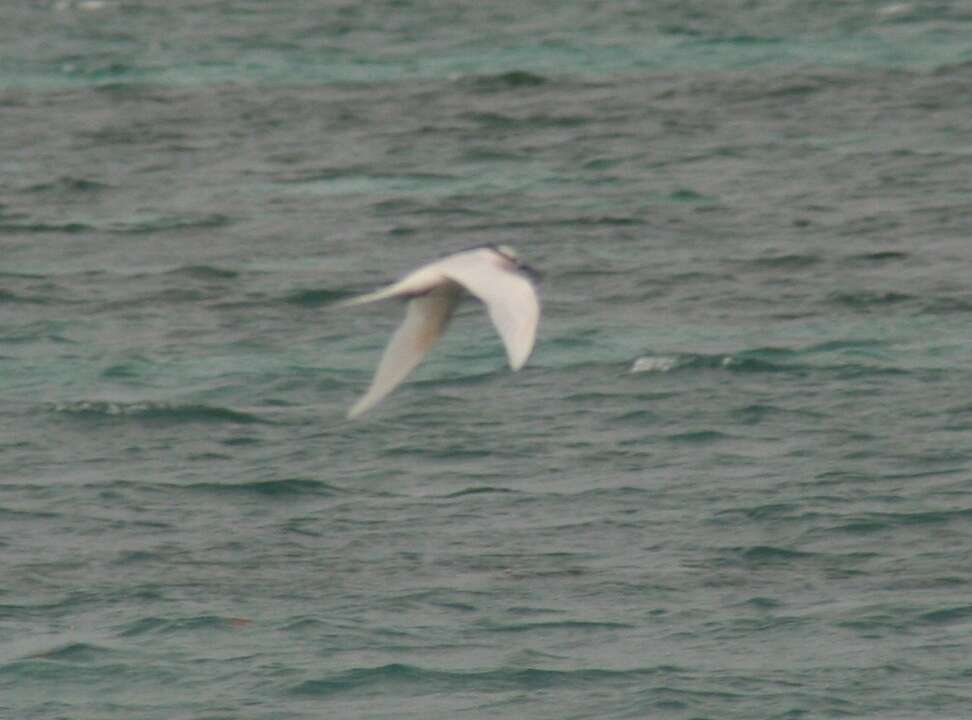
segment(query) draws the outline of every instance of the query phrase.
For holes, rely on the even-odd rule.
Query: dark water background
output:
[[[3,4],[0,25],[0,717],[21,719],[586,718],[967,718],[972,711],[972,11],[965,2],[287,2],[63,0]],[[372,288],[440,254],[486,242],[511,244],[544,272],[542,334],[527,369],[512,375],[485,314],[471,302],[415,378],[358,423],[344,420],[402,312],[396,305],[335,311],[330,302]]]

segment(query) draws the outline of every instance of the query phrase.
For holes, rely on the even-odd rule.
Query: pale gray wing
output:
[[[447,277],[460,284],[485,304],[491,319],[505,346],[511,368],[517,371],[523,366],[533,349],[540,313],[539,299],[535,287],[526,276],[508,267],[489,250],[475,250],[456,255],[437,264],[435,268]]]
[[[357,417],[377,404],[405,379],[423,359],[431,347],[443,333],[459,301],[459,286],[447,281],[443,285],[410,300],[407,305],[406,316],[402,324],[393,335],[384,353],[369,389],[348,412],[348,418]]]
[[[372,292],[335,303],[333,307],[338,308],[358,305],[396,297],[405,297],[422,294],[447,281],[433,266],[427,266],[418,269],[397,282]]]

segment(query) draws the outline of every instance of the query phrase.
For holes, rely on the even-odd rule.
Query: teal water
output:
[[[972,361],[972,193],[972,16],[961,2],[764,3],[167,3],[55,0],[0,8],[0,718],[559,718],[963,718],[972,704]],[[365,387],[402,310],[396,305],[335,311],[332,302],[375,287],[438,255],[483,243],[508,243],[544,272],[542,332],[528,367],[513,375],[485,314],[471,302],[413,379],[358,422],[343,417]]]

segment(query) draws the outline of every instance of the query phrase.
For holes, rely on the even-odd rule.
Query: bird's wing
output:
[[[358,305],[396,297],[405,297],[423,294],[448,281],[441,273],[435,270],[434,266],[427,266],[418,269],[396,282],[379,290],[335,303],[333,307],[345,307]]]
[[[491,319],[505,346],[511,368],[517,371],[524,365],[532,350],[539,321],[540,307],[536,289],[527,277],[517,271],[503,267],[496,261],[495,257],[477,250],[458,254],[435,264],[434,268],[448,278],[461,285],[478,298],[486,305]]]
[[[405,320],[393,335],[384,353],[369,389],[349,411],[348,418],[354,418],[376,405],[407,377],[422,360],[430,348],[443,333],[459,301],[459,288],[454,282],[446,282],[423,295],[416,296],[408,302]],[[372,299],[382,299],[365,296],[359,300],[364,303]]]

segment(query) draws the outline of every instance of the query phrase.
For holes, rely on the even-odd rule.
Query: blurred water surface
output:
[[[972,699],[972,530],[972,288],[972,15],[963,2],[519,2],[175,2],[56,0],[0,8],[0,416],[0,711],[11,718],[633,718],[964,717]],[[330,303],[387,281],[433,257],[481,243],[508,243],[544,272],[542,334],[528,367],[513,375],[485,314],[472,302],[412,380],[358,423],[344,420],[402,313],[398,305],[335,311]]]

